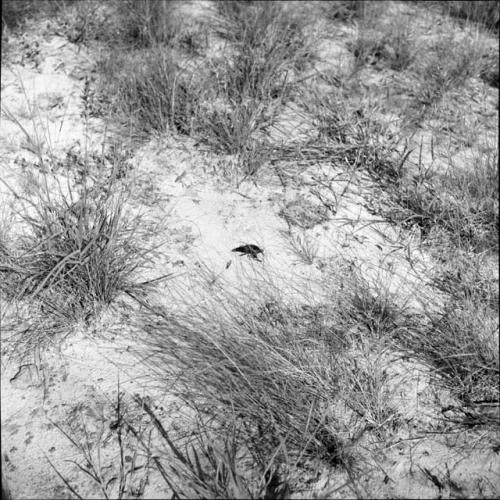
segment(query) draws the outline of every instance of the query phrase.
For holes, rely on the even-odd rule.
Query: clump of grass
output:
[[[189,134],[193,129],[193,122],[200,98],[199,88],[195,86],[194,75],[186,69],[181,68],[175,61],[168,50],[157,48],[150,48],[147,52],[139,51],[129,54],[112,54],[103,63],[105,73],[103,91],[104,95],[112,97],[112,110],[123,120],[131,120],[136,129],[148,133],[155,131],[160,132],[173,131],[183,134]]]
[[[93,206],[88,200],[80,204],[68,204],[66,199],[58,203],[43,199],[34,216],[24,214],[24,219],[31,227],[32,233],[22,240],[20,247],[19,265],[24,271],[21,279],[22,287],[19,292],[20,299],[30,294],[36,296],[43,290],[61,287],[63,292],[81,297],[81,300],[87,300],[110,303],[118,291],[124,288],[124,278],[132,270],[117,264],[121,261],[127,261],[127,256],[117,254],[119,246],[118,237],[118,224],[122,214],[119,204],[121,200],[114,204]],[[113,272],[105,272],[111,268]]]
[[[431,46],[421,50],[422,56],[417,59],[410,69],[416,78],[412,83],[416,88],[411,92],[415,101],[414,105],[420,108],[427,108],[437,103],[446,92],[453,89],[460,88],[471,77],[478,75],[481,68],[481,58],[485,49],[475,36],[467,32],[462,38],[458,39],[452,34],[440,36]]]
[[[151,341],[145,348],[151,355],[152,368],[163,378],[170,370],[179,382],[175,390],[180,398],[224,428],[232,420],[241,432],[241,443],[254,454],[268,458],[260,461],[265,464],[282,442],[299,461],[308,457],[318,457],[333,465],[341,465],[347,458],[345,445],[340,437],[335,420],[328,411],[339,393],[336,358],[342,351],[343,341],[335,330],[323,327],[328,312],[313,314],[314,308],[287,308],[278,300],[270,298],[263,303],[247,293],[247,300],[239,299],[220,285],[214,286],[211,292],[216,301],[205,310],[195,309],[186,317],[174,317],[159,308],[143,318],[141,328],[148,332],[148,337]],[[213,310],[216,302],[224,307]]]
[[[423,237],[432,236],[433,231],[440,229],[447,233],[450,243],[473,252],[498,251],[498,158],[496,154],[482,154],[476,156],[473,168],[461,169],[450,167],[444,174],[434,174],[432,186],[417,174],[413,176],[412,180],[402,177],[398,183],[390,192],[398,205],[403,208],[403,212],[392,212],[391,218],[395,220],[400,216],[400,222],[407,220],[411,225],[416,224],[421,228]]]
[[[447,386],[460,401],[467,405],[472,405],[485,401],[493,402],[498,400],[499,395],[498,386],[499,368],[498,347],[498,318],[494,311],[487,306],[465,300],[451,300],[443,313],[432,315],[428,327],[409,328],[401,340],[402,347],[411,351],[412,355],[426,362],[437,369]]]
[[[271,47],[278,41],[275,37],[277,33],[282,33],[288,41],[287,50],[288,59],[296,55],[296,46],[305,44],[305,40],[303,31],[304,23],[292,10],[286,8],[279,2],[274,1],[268,2],[257,1],[253,2],[236,0],[216,2],[216,6],[219,14],[215,28],[220,35],[234,43],[244,43],[253,49],[265,46]]]
[[[327,19],[337,21],[339,20],[344,22],[362,18],[365,13],[367,1],[365,0],[342,0],[344,1],[326,2],[321,3],[322,11]]]
[[[218,33],[230,41],[231,45],[224,57],[212,61],[207,82],[211,83],[206,95],[213,95],[210,100],[220,103],[213,106],[209,111],[198,116],[197,136],[221,153],[238,155],[240,163],[246,174],[254,174],[266,159],[266,137],[268,128],[274,122],[281,106],[290,93],[294,72],[299,71],[311,57],[309,44],[303,25],[295,15],[278,2],[218,2],[217,6],[218,16],[215,20],[215,28]]]
[[[459,302],[479,304],[490,307],[492,311],[496,309],[499,301],[498,279],[491,275],[491,271],[485,264],[484,254],[472,254],[463,250],[458,248],[454,251],[445,247],[443,251],[445,255],[440,257],[441,263],[437,268],[432,282],[435,287],[449,295],[451,299],[458,303]]]
[[[215,23],[216,29],[230,40],[232,45],[223,58],[211,60],[205,69],[188,65],[181,68],[176,61],[168,41],[159,39],[146,52],[139,50],[130,55],[112,55],[103,61],[104,83],[102,90],[104,95],[112,97],[111,109],[124,119],[131,119],[138,129],[146,133],[173,131],[194,136],[220,153],[236,156],[246,175],[253,175],[266,160],[266,132],[278,113],[278,109],[289,90],[289,74],[298,69],[310,58],[304,27],[291,12],[279,3],[271,2],[250,4],[234,2],[217,3],[219,14]],[[150,13],[142,22],[149,26],[147,38],[155,38],[154,14],[157,2],[146,1],[142,7]]]
[[[178,10],[180,6],[179,2],[158,0],[127,1],[123,2],[109,2],[104,23],[107,29],[105,34],[94,33],[95,37],[108,41],[109,50],[98,63],[100,76],[97,88],[97,96],[104,104],[101,114],[110,115],[134,126],[136,131],[148,134],[154,131],[162,133],[167,131],[190,135],[198,103],[206,98],[204,89],[199,69],[190,67],[192,56],[200,51],[202,31],[197,23],[186,24]],[[182,66],[176,57],[178,49],[188,53],[188,63]]]
[[[449,298],[443,314],[431,316],[431,333],[428,338],[422,339],[422,334],[410,335],[404,339],[412,349],[420,349],[419,342],[423,342],[422,352],[427,352],[432,363],[445,373],[445,379],[454,393],[465,406],[464,416],[470,425],[494,424],[495,418],[481,410],[483,403],[494,404],[499,402],[498,380],[500,369],[498,354],[499,348],[498,302],[499,298],[498,279],[485,262],[484,254],[472,254],[456,249],[442,250],[445,262],[438,266],[432,284],[437,288],[447,294]],[[431,336],[437,333],[443,344],[440,348]]]
[[[189,483],[199,493],[231,491],[233,495],[244,493],[252,498],[262,498],[264,479],[293,493],[297,486],[290,478],[306,476],[310,464],[347,471],[351,482],[356,482],[355,464],[359,456],[355,450],[356,445],[366,431],[375,430],[380,435],[393,431],[397,421],[397,411],[390,402],[390,392],[381,362],[396,327],[391,323],[394,313],[367,301],[354,307],[344,292],[340,304],[331,297],[323,304],[287,304],[276,290],[246,288],[241,297],[220,282],[210,284],[210,299],[202,305],[200,301],[185,314],[171,314],[160,306],[146,310],[138,326],[147,333],[143,354],[159,380],[174,380],[173,393],[188,405],[204,423],[209,440],[189,450],[171,446],[174,456],[170,462],[175,467],[178,484]],[[233,474],[239,489],[224,480],[213,486],[208,471],[216,467]],[[366,327],[358,321],[363,311],[367,324],[379,329],[366,342]],[[205,468],[196,464],[196,455],[201,456],[212,453]],[[271,471],[276,477],[271,481],[265,471]],[[257,482],[247,480],[256,474]],[[342,312],[346,307],[352,314]]]
[[[181,442],[172,437],[159,420],[150,405],[143,399],[136,397],[136,402],[149,416],[161,439],[172,456],[164,457],[156,463],[163,477],[175,496],[181,498],[287,498],[291,488],[285,475],[283,479],[283,468],[276,464],[286,453],[286,449],[277,449],[273,458],[268,464],[259,463],[262,457],[250,455],[248,450],[241,446],[240,431],[232,425],[215,433],[211,425],[202,419],[200,414],[196,414],[194,426],[194,440]],[[146,446],[146,452],[151,453],[150,449]]]
[[[259,98],[242,99],[240,94],[233,88],[229,92],[226,81],[223,85],[216,73],[206,75],[190,67],[182,67],[176,62],[168,49],[158,47],[125,55],[112,55],[102,62],[105,73],[100,93],[110,100],[110,110],[124,122],[131,120],[135,129],[145,134],[153,132],[172,132],[194,136],[214,149],[218,153],[236,155],[246,174],[254,174],[265,160],[265,131],[271,122],[273,113]],[[233,78],[238,70],[232,67],[229,78]],[[229,95],[234,96],[238,95],[238,99],[229,99]]]
[[[199,136],[207,143],[211,145],[216,152],[224,154],[238,154],[243,152],[258,140],[259,132],[264,132],[271,122],[271,117],[267,115],[265,105],[253,100],[239,103],[232,106],[226,107],[216,105],[206,111],[205,116],[199,116],[197,131]]]
[[[15,29],[21,26],[28,19],[36,15],[52,15],[58,12],[63,7],[65,2],[55,2],[48,0],[2,0],[2,36],[5,29]]]
[[[391,29],[384,29],[380,25],[381,22],[376,19],[370,19],[362,24],[359,28],[357,37],[351,45],[350,48],[356,58],[358,68],[367,65],[377,66],[381,63],[396,71],[401,71],[409,67],[412,63],[415,57],[415,50],[414,43],[408,24],[397,18],[391,19]]]
[[[318,253],[319,249],[319,245],[314,238],[309,235],[305,232],[295,234],[291,233],[288,233],[288,239],[290,247],[294,254],[298,256],[300,260],[309,265],[312,265],[316,260]]]
[[[402,153],[398,153],[400,138],[391,136],[386,125],[382,124],[374,115],[377,108],[369,106],[362,108],[357,104],[349,101],[349,97],[345,89],[335,90],[325,93],[312,88],[307,90],[303,90],[298,94],[297,101],[314,127],[317,131],[317,137],[297,149],[297,154],[301,156],[306,154],[313,159],[335,159],[346,166],[352,172],[359,168],[366,169],[379,178],[390,178],[394,180],[400,176],[408,153],[406,147]]]
[[[138,394],[128,403],[124,391],[119,391],[109,427],[100,426],[99,431],[91,433],[84,422],[73,422],[65,427],[55,424],[58,429],[71,443],[81,458],[81,462],[72,461],[77,467],[93,480],[105,498],[125,498],[142,496],[152,475],[157,485],[163,480],[165,484],[164,494],[178,498],[287,498],[291,490],[287,477],[281,477],[284,469],[271,461],[266,464],[257,465],[260,457],[251,457],[246,449],[242,449],[237,428],[226,428],[223,432],[215,433],[210,424],[195,415],[193,425],[194,429],[187,438],[165,426],[155,409],[150,397],[141,398]],[[104,451],[104,443],[108,442],[111,436],[115,437],[119,459],[108,465]],[[46,459],[74,497],[82,498],[69,480],[62,475],[47,456]],[[286,449],[277,449],[276,454],[286,455]]]
[[[365,330],[373,338],[384,340],[384,336],[389,339],[392,331],[397,323],[398,317],[402,315],[403,309],[395,306],[393,298],[383,289],[374,289],[363,279],[357,277],[350,291],[351,295],[349,299],[350,305],[346,312],[359,324],[364,326]]]
[[[251,100],[258,102],[269,102],[275,99],[283,99],[289,92],[291,86],[287,78],[286,66],[288,62],[286,59],[268,57],[268,55],[248,54],[238,53],[232,57],[216,60],[212,65],[212,73],[211,77],[216,84],[215,91],[218,96],[222,97],[230,103]]]
[[[481,79],[486,82],[490,86],[498,88],[499,84],[499,53],[498,49],[496,50],[491,50],[483,54],[483,58],[481,66],[480,75]]]
[[[180,29],[179,19],[175,15],[175,11],[178,3],[174,1],[148,0],[126,0],[117,5],[118,26],[119,26],[121,41],[130,46],[143,47],[153,47],[170,43],[174,38],[178,36]]]
[[[498,344],[498,317],[496,309],[483,300],[484,292],[479,283],[468,281],[469,291],[464,295],[465,282],[461,280],[461,287],[454,286],[445,290],[450,293],[443,309],[431,309],[425,299],[421,300],[425,313],[411,311],[384,290],[361,280],[350,292],[351,296],[349,300],[351,307],[346,308],[346,313],[352,321],[365,325],[363,338],[379,339],[376,345],[383,350],[385,345],[404,353],[409,353],[411,357],[429,367],[434,374],[433,381],[438,386],[444,386],[463,404],[473,406],[486,401],[491,402],[498,401],[499,392],[498,387],[499,367]],[[491,420],[478,413],[477,418],[468,419],[469,425],[495,424]],[[490,299],[496,293],[490,287],[488,294]],[[442,289],[445,282],[441,281],[435,284]],[[466,271],[462,262],[462,272]]]
[[[312,56],[303,21],[299,21],[298,17],[284,8],[279,2],[261,2],[249,3],[237,2],[221,2],[217,4],[222,19],[216,29],[225,37],[231,41],[234,52],[229,64],[219,78],[228,100],[251,98],[262,100],[279,97],[285,94],[288,73],[303,66]]]
[[[268,159],[268,149],[267,130],[273,120],[272,114],[264,103],[249,100],[242,102],[233,102],[230,106],[215,105],[197,114],[195,134],[198,139],[212,148],[215,152],[222,154],[235,155],[239,166],[245,175],[253,175]]]
[[[103,307],[113,303],[120,294],[145,289],[138,279],[138,270],[147,266],[147,257],[152,250],[146,241],[139,246],[139,234],[147,235],[140,216],[127,216],[124,211],[127,195],[123,185],[117,180],[115,167],[105,179],[101,168],[98,179],[92,176],[89,162],[83,165],[87,168],[83,173],[78,171],[80,166],[76,165],[73,174],[77,181],[70,181],[71,175],[69,171],[67,185],[63,186],[59,177],[53,173],[55,159],[53,155],[49,157],[39,156],[40,168],[45,171],[37,181],[33,182],[28,193],[13,192],[19,206],[17,211],[20,233],[15,242],[2,250],[0,271],[2,275],[0,288],[3,294],[11,300],[23,302],[26,298],[33,302],[33,311],[40,308],[41,317],[45,316],[50,324],[71,324],[79,320],[87,320],[97,314]]]
[[[165,47],[171,47],[190,48],[194,52],[200,49],[203,39],[199,27],[185,22],[185,17],[179,10],[181,3],[175,0],[170,1],[156,0],[117,0],[110,2],[110,13],[105,24],[109,26],[108,34],[101,29],[100,32],[94,28],[95,34],[113,44],[136,49],[146,49],[160,46]]]
[[[471,22],[474,22],[480,24],[489,29],[498,33],[500,22],[500,10],[497,1],[491,0],[480,0],[478,1],[463,1],[431,2],[434,3],[438,3],[448,15]]]
[[[361,138],[368,125],[364,119],[364,114],[349,103],[342,91],[333,90],[328,92],[321,92],[316,89],[312,88],[302,90],[299,94],[299,101],[301,106],[311,118],[315,129],[318,133],[318,139],[322,144],[351,145],[355,143],[366,142]]]

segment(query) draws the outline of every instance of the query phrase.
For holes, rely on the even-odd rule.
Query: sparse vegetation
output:
[[[422,168],[409,178],[402,177],[388,189],[396,203],[395,207],[387,211],[386,215],[396,222],[409,225],[418,225],[424,238],[430,237],[437,232],[446,232],[448,244],[474,252],[498,251],[498,157],[496,153],[477,155],[473,168],[465,170],[454,168],[451,164],[447,171],[439,174],[429,169],[424,173]]]
[[[416,55],[413,36],[410,29],[409,21],[396,13],[391,20],[391,30],[386,27],[381,19],[381,8],[372,7],[361,18],[357,37],[350,47],[357,61],[357,67],[361,68],[370,65],[380,69],[384,64],[394,71],[403,71],[412,64]]]
[[[119,14],[120,16],[116,23],[119,29],[123,42],[129,45],[135,45],[138,47],[156,47],[163,44],[169,44],[179,35],[181,26],[179,19],[175,17],[176,1],[166,2],[154,0],[146,0],[134,1],[126,0],[120,7]]]
[[[54,15],[60,9],[64,2],[55,2],[48,0],[33,1],[31,0],[2,0],[2,36],[5,29],[14,29],[19,28],[26,19],[31,17],[40,13],[50,14]]]
[[[451,469],[453,452],[478,453],[492,471],[496,462],[487,453],[498,454],[499,340],[497,259],[499,248],[498,150],[489,143],[498,124],[498,65],[491,39],[498,41],[498,2],[333,2],[305,5],[296,2],[220,1],[198,4],[149,0],[62,2],[3,1],[2,34],[11,35],[8,58],[19,43],[17,32],[39,12],[52,22],[39,30],[66,40],[61,46],[96,61],[95,68],[67,90],[79,100],[68,116],[96,126],[105,118],[119,130],[125,124],[142,139],[139,167],[106,143],[98,153],[86,145],[94,130],[85,129],[85,146],[55,150],[49,131],[53,108],[61,108],[62,95],[54,95],[44,107],[35,103],[16,110],[19,86],[28,102],[23,80],[2,81],[2,112],[8,127],[16,125],[21,140],[6,149],[5,172],[0,230],[0,328],[23,360],[34,347],[38,354],[77,329],[96,331],[104,310],[120,318],[120,340],[152,383],[145,391],[165,396],[176,410],[161,412],[147,394],[129,396],[118,387],[117,399],[98,431],[88,431],[84,415],[78,428],[56,425],[83,458],[75,466],[96,484],[103,497],[144,497],[152,474],[172,498],[288,498],[300,496],[403,497],[398,487],[421,495],[424,478],[437,489],[434,495],[497,497],[500,489],[485,466],[474,481]],[[34,50],[10,62],[43,72],[48,42],[41,35]],[[444,148],[445,120],[468,114],[474,115],[474,134],[466,122]],[[169,223],[175,217],[197,229],[195,253]],[[134,169],[141,169],[149,187],[165,195],[145,200],[135,192]],[[416,455],[408,443],[427,439],[442,446],[438,464],[428,450]],[[83,496],[51,459],[50,465],[74,497]],[[177,265],[185,268],[186,279],[162,286]],[[258,248],[259,260],[238,255],[234,246]],[[153,257],[163,241],[173,245],[158,264]],[[202,225],[212,223],[228,235],[211,234]],[[103,464],[101,452],[112,440],[115,447]],[[140,212],[144,204],[155,213],[150,221]],[[467,104],[443,117],[443,108]],[[444,463],[447,481],[435,471]]]
[[[358,18],[362,18],[364,14],[366,6],[369,3],[362,0],[350,0],[340,1],[341,0],[333,2],[323,3],[324,12],[328,19],[332,20],[349,21]]]
[[[23,192],[15,190],[5,183],[17,201],[15,223],[16,239],[11,228],[3,238],[0,253],[1,293],[5,300],[23,303],[31,302],[30,321],[20,329],[14,327],[18,338],[17,345],[30,348],[49,341],[61,331],[80,321],[87,321],[96,316],[103,307],[112,304],[120,294],[143,289],[138,271],[145,268],[153,250],[141,216],[124,215],[123,208],[127,202],[127,192],[120,180],[126,169],[121,156],[111,152],[103,157],[88,153],[83,156],[69,150],[63,160],[52,153],[48,155],[39,154],[36,165],[40,173],[26,179]],[[56,172],[64,170],[66,181],[64,186]],[[27,350],[23,348],[18,354],[26,355]]]
[[[468,34],[460,40],[454,39],[452,35],[446,35],[439,38],[429,49],[426,56],[422,56],[416,62],[417,87],[416,96],[419,106],[429,107],[438,101],[448,90],[462,86],[467,79],[478,74],[480,69],[480,63],[484,50],[479,41],[475,39],[473,34]]]
[[[220,153],[237,155],[246,173],[251,174],[256,172],[265,159],[264,153],[267,131],[279,112],[279,108],[292,89],[294,72],[299,71],[312,58],[310,43],[303,32],[304,28],[297,17],[288,12],[279,2],[258,2],[254,4],[243,2],[219,2],[215,30],[230,42],[223,55],[203,64],[193,63],[181,69],[172,52],[172,37],[167,39],[155,38],[155,47],[145,53],[141,50],[133,55],[113,56],[102,62],[108,85],[104,84],[104,93],[113,96],[114,109],[126,117],[131,117],[138,128],[148,131],[172,130],[197,137]]]
[[[305,263],[309,265],[313,264],[317,256],[318,252],[318,246],[314,239],[305,232],[295,234],[291,233],[287,235],[290,245],[290,247],[294,254]]]
[[[283,98],[287,87],[293,82],[293,72],[301,69],[312,57],[312,46],[304,31],[306,25],[299,16],[289,11],[279,2],[257,2],[251,3],[235,1],[217,3],[221,19],[217,28],[220,34],[232,43],[234,52],[230,68],[226,68],[222,83],[225,95],[229,101],[256,98],[263,102],[278,97]]]
[[[233,451],[224,456],[224,465],[231,470],[235,467],[234,460],[246,462],[262,478],[274,470],[277,475],[275,484],[286,485],[308,463],[319,467],[323,464],[351,472],[354,445],[367,428],[381,424],[383,412],[388,417],[389,408],[384,408],[383,389],[368,366],[364,371],[357,362],[369,353],[360,354],[356,347],[355,337],[348,333],[350,326],[342,322],[335,306],[327,303],[314,306],[308,304],[286,305],[270,284],[261,283],[261,288],[247,293],[244,301],[226,290],[223,284],[211,286],[211,300],[202,307],[197,307],[187,316],[174,318],[166,311],[156,308],[153,315],[145,314],[139,326],[147,333],[151,367],[162,377],[176,379],[174,393],[209,425],[210,432],[224,443],[231,436],[230,446]],[[346,405],[353,413],[348,421],[334,410],[340,405]],[[375,393],[364,384],[368,381],[378,386]],[[180,458],[179,467],[183,469],[187,464]],[[203,480],[203,475],[199,470],[197,480]],[[357,379],[349,376],[356,371]]]
[[[133,55],[127,54],[114,54],[104,63],[107,76],[105,87],[105,94],[113,97],[111,104],[115,112],[123,121],[132,120],[134,125],[139,131],[148,132],[165,132],[170,130],[183,134],[189,134],[193,129],[193,121],[202,97],[197,92],[194,77],[178,65],[168,52],[160,48],[150,49],[147,53],[137,52]]]
[[[439,4],[447,14],[463,20],[467,22],[479,23],[491,30],[495,30],[498,35],[500,19],[498,6],[498,2],[491,0],[469,1],[464,0],[460,1],[440,2],[430,2]]]

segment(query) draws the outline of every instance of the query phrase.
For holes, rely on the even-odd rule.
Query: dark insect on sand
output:
[[[230,251],[234,252],[238,252],[242,255],[246,255],[254,259],[259,260],[258,257],[259,254],[263,254],[263,250],[256,245],[252,244],[245,244],[247,245],[242,245],[235,248]]]

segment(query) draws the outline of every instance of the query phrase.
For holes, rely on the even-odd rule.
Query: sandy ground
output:
[[[262,168],[255,179],[236,184],[232,158],[223,158],[198,150],[191,139],[172,136],[152,139],[134,153],[132,177],[135,189],[130,208],[146,210],[150,220],[165,224],[163,252],[151,271],[151,276],[172,272],[177,277],[166,286],[165,300],[173,309],[186,307],[186,303],[199,301],[206,292],[195,285],[200,269],[242,294],[242,283],[265,274],[285,293],[289,289],[291,298],[298,301],[296,284],[305,281],[317,283],[318,290],[308,289],[307,296],[321,295],[324,283],[321,279],[326,261],[356,268],[367,281],[377,281],[417,310],[423,303],[439,305],[440,298],[421,277],[430,275],[434,264],[430,257],[420,252],[418,234],[402,233],[366,208],[372,195],[370,180],[357,173],[353,175],[321,164],[288,169],[285,184],[273,172]],[[160,416],[172,427],[180,411],[175,401],[155,384],[146,367],[137,363],[126,317],[112,309],[90,329],[80,326],[58,346],[37,352],[21,361],[12,351],[7,338],[2,341],[1,431],[4,466],[14,498],[67,498],[67,490],[49,462],[86,498],[102,498],[98,485],[70,462],[82,457],[57,426],[73,429],[82,439],[86,431],[94,443],[101,442],[103,467],[112,467],[118,461],[117,446],[110,428],[119,390],[153,398]],[[23,187],[20,157],[31,161],[35,145],[62,152],[83,142],[98,145],[103,136],[104,124],[95,118],[86,127],[81,116],[83,76],[93,70],[93,53],[58,36],[40,36],[35,33],[11,40],[13,55],[2,69],[2,104],[16,120],[2,119],[0,138],[2,178],[16,191]],[[442,438],[414,439],[410,428],[427,425],[449,401],[449,395],[432,390],[426,369],[411,362],[392,362],[390,356],[384,361],[392,371],[391,383],[402,386],[398,396],[403,418],[408,422],[408,438],[385,450],[385,470],[367,479],[372,493],[386,497],[492,496],[500,490],[500,462],[498,454],[477,451]],[[341,73],[349,62],[349,53],[338,40],[324,40],[319,68]],[[310,186],[317,185],[335,180],[335,189],[343,195],[334,214],[327,211],[310,193]],[[308,265],[293,252],[286,232],[291,220],[295,239],[315,248],[313,263]],[[249,241],[265,250],[262,263],[238,255],[230,250]],[[169,491],[154,473],[142,491],[144,498],[162,498]],[[22,59],[23,43],[31,46],[38,42],[37,61]],[[13,198],[4,184],[0,184],[1,202],[6,214]],[[432,475],[452,477],[455,491],[445,491]],[[14,311],[2,310],[4,324],[14,317]],[[225,178],[214,172],[226,168]],[[33,137],[31,144],[20,125]],[[293,123],[293,109],[285,120]],[[36,131],[45,130],[44,137],[37,137]]]

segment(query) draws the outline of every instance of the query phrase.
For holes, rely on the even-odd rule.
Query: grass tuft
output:
[[[481,69],[481,57],[485,53],[485,49],[473,33],[467,33],[459,39],[452,33],[441,36],[428,47],[422,57],[417,58],[411,68],[416,79],[413,84],[415,85],[414,97],[417,107],[426,109],[437,103],[446,92],[463,86],[468,79],[478,75]]]
[[[431,237],[436,232],[443,231],[447,234],[450,244],[478,253],[485,251],[498,251],[498,232],[499,228],[498,209],[498,158],[496,154],[483,154],[476,156],[474,168],[462,169],[450,167],[444,174],[432,173],[432,187],[417,175],[413,175],[413,180],[402,178],[390,191],[400,209],[388,211],[387,214],[391,219],[407,225],[416,225],[421,229],[423,238]]]
[[[145,268],[153,250],[147,242],[147,231],[141,216],[126,216],[124,210],[127,200],[126,188],[116,179],[120,165],[115,165],[106,179],[100,166],[100,179],[93,176],[91,172],[90,159],[83,160],[84,170],[79,172],[79,165],[65,165],[75,169],[73,182],[71,172],[67,172],[67,186],[61,184],[61,177],[53,173],[56,159],[40,157],[39,161],[45,168],[45,173],[31,181],[29,191],[24,193],[12,191],[15,197],[17,210],[16,239],[3,246],[0,256],[0,272],[2,276],[0,292],[11,301],[30,302],[33,322],[40,318],[45,325],[43,337],[52,328],[55,333],[63,326],[94,317],[104,307],[113,303],[120,294],[145,289],[138,278],[140,270]],[[74,159],[74,155],[68,155],[66,160]]]
[[[497,1],[493,0],[487,0],[471,1],[464,0],[462,1],[455,1],[437,2],[444,10],[450,16],[470,22],[473,22],[482,25],[488,29],[494,31],[498,34],[500,25],[500,9]]]
[[[263,302],[248,294],[246,304],[227,291],[213,289],[212,293],[223,306],[223,310],[194,310],[189,316],[172,318],[166,311],[156,310],[156,318],[146,316],[141,327],[146,331],[151,342],[148,347],[152,368],[162,377],[169,373],[178,381],[176,392],[186,403],[224,428],[232,420],[241,432],[241,443],[265,463],[283,442],[298,461],[310,457],[318,457],[332,464],[341,465],[344,456],[343,441],[336,428],[336,423],[329,410],[339,392],[336,358],[343,352],[339,348],[342,344],[334,330],[325,328],[329,312],[306,307],[287,307],[279,300],[271,298]]]
[[[174,60],[169,52],[161,48],[149,49],[146,53],[139,51],[132,54],[114,54],[102,63],[105,69],[105,80],[103,91],[105,95],[112,96],[112,108],[123,121],[131,121],[138,130],[148,133],[153,131],[162,132],[173,131],[183,134],[189,134],[193,128],[192,124],[200,97],[194,87],[193,76],[179,66]]]

